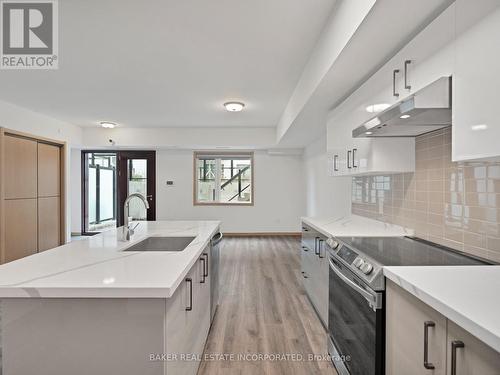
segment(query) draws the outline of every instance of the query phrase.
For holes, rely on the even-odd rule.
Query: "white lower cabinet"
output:
[[[500,354],[454,323],[448,320],[448,335],[447,346],[448,370],[447,374],[454,375],[496,375],[500,374]]]
[[[210,251],[208,247],[193,266],[174,294],[166,303],[166,321],[165,348],[169,357],[166,364],[166,374],[171,375],[193,375],[197,373],[210,325],[210,280],[208,263]]]
[[[393,283],[387,280],[386,295],[386,375],[399,375],[403,374],[412,375],[426,374],[441,375],[446,375],[446,318],[433,309]],[[427,354],[428,367],[435,367],[432,371],[424,366],[425,351]],[[428,335],[427,346],[425,339],[426,330]]]
[[[392,282],[388,280],[386,291],[386,375],[429,375],[496,375],[500,374],[500,354],[438,312]]]
[[[301,268],[304,286],[311,302],[324,326],[328,327],[328,274],[329,270],[326,243],[326,237],[303,223],[302,230]]]

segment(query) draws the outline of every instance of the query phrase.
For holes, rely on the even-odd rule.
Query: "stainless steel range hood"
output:
[[[442,77],[414,94],[410,97],[392,106],[353,130],[352,134],[354,138],[365,137],[413,137],[449,126],[451,125],[451,77]]]

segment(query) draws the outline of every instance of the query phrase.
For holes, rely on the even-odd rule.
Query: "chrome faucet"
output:
[[[124,221],[123,234],[124,240],[128,241],[130,240],[130,236],[134,234],[134,230],[138,224],[133,228],[130,228],[129,223],[129,203],[132,198],[136,197],[140,199],[144,204],[146,209],[149,209],[149,204],[146,199],[142,194],[137,193],[133,193],[128,196],[125,201],[124,206]]]

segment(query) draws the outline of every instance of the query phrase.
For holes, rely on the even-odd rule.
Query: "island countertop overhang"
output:
[[[119,228],[111,230],[81,241],[77,241],[0,266],[0,298],[170,298],[204,250],[210,243],[211,238],[219,231],[220,221],[157,221],[140,223],[130,241],[120,241]],[[129,247],[151,236],[192,236],[196,238],[181,252],[156,251],[152,252],[141,252],[123,251]]]

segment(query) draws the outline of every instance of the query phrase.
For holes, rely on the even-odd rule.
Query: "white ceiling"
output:
[[[0,71],[0,99],[81,126],[95,126],[99,120],[115,121],[127,127],[178,127],[182,126],[253,127],[276,126],[326,21],[333,9],[335,0],[250,0],[150,0],[146,1],[118,0],[59,0],[60,33],[59,71]],[[247,105],[246,111],[237,114],[225,112],[221,103],[232,99],[244,101]]]

